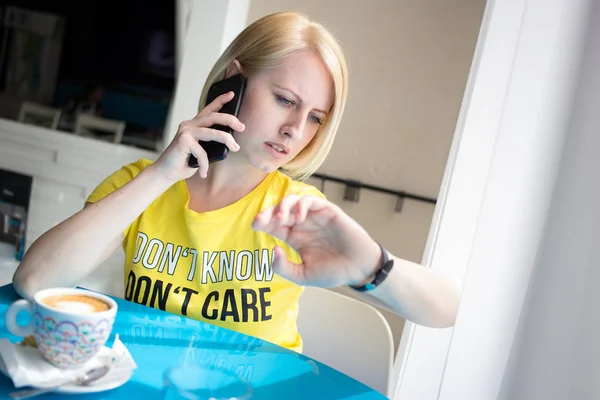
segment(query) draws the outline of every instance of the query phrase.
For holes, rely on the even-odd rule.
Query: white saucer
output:
[[[131,378],[133,371],[130,371],[130,373],[120,374],[116,376],[109,371],[107,375],[101,378],[89,385],[85,386],[77,385],[72,383],[64,385],[54,390],[54,393],[74,394],[81,393],[89,393],[100,392],[114,389],[123,385]],[[111,349],[105,346],[98,353],[93,359],[105,356]],[[53,383],[47,381],[47,384],[37,385],[29,385],[28,388],[41,388],[52,387]],[[1,357],[0,358],[0,371],[6,376],[10,378],[6,371],[6,367]],[[16,390],[24,390],[27,388],[23,387],[21,388],[16,388]]]
[[[86,386],[81,386],[73,384],[69,384],[62,386],[54,391],[56,393],[70,394],[85,393],[89,393],[100,392],[109,390],[114,389],[123,385],[130,379],[132,374],[127,375],[129,376],[110,377],[106,379],[102,378],[90,385]],[[35,386],[36,388],[39,386]]]

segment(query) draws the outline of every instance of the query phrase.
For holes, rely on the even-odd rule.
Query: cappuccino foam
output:
[[[99,312],[108,310],[111,307],[107,303],[99,299],[90,296],[80,295],[72,295],[60,294],[62,295],[49,296],[41,300],[42,303],[50,307],[64,312],[81,314]]]

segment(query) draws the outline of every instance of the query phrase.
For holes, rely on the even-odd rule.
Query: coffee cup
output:
[[[108,296],[82,289],[74,288],[51,288],[38,291],[31,301],[20,299],[11,304],[5,316],[6,327],[13,335],[25,337],[33,335],[42,356],[50,363],[60,368],[76,368],[91,359],[104,345],[111,333],[117,310],[117,303]],[[28,325],[18,325],[16,316],[21,312],[26,312],[31,316]]]

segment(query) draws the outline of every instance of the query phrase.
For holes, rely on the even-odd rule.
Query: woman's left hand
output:
[[[343,285],[357,285],[362,283],[373,274],[380,264],[382,255],[380,247],[360,225],[345,213],[336,205],[318,196],[308,196],[288,195],[278,204],[262,211],[255,217],[253,228],[270,234],[284,241],[298,252],[302,259],[302,264],[296,264],[289,261],[283,248],[275,247],[273,270],[285,278],[298,284],[308,286],[335,287]]]

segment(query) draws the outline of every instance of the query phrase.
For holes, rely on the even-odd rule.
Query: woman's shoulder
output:
[[[313,185],[302,181],[297,181],[280,171],[276,171],[274,174],[273,180],[269,186],[269,191],[272,194],[278,194],[280,198],[284,197],[291,194],[296,194],[302,196],[312,195],[326,198],[326,196],[318,189]]]
[[[130,171],[132,174],[136,175],[144,169],[153,164],[155,162],[149,159],[141,158],[136,161],[130,163],[124,166],[123,168]]]
[[[115,180],[120,181],[121,185],[128,182],[134,178],[143,170],[152,164],[153,164],[153,161],[143,158],[141,158],[128,164],[122,166],[119,170],[115,171],[112,175],[107,178]]]
[[[116,170],[99,183],[86,200],[86,202],[95,202],[123,186],[134,178],[144,169],[153,163],[153,161],[142,158],[128,164],[127,164]]]

